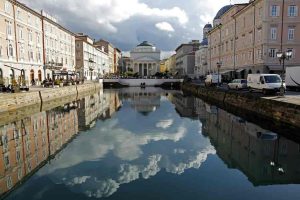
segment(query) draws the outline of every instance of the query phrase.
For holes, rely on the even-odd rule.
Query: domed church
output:
[[[133,71],[133,72],[138,73],[140,77],[146,77],[151,76],[160,71],[160,61],[161,51],[159,50],[152,44],[147,41],[144,41],[138,45],[130,52],[131,64]]]

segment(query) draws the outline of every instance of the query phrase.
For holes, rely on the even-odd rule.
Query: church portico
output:
[[[148,43],[147,42],[143,42],[130,52],[131,54],[131,66],[133,66],[133,72],[138,74],[141,77],[146,77],[155,75],[155,74],[161,70],[159,70],[160,56],[160,51]]]

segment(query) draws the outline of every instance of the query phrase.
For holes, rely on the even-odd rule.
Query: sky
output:
[[[43,10],[57,19],[59,23],[70,30],[75,33],[84,33],[96,39],[104,39],[109,41],[123,51],[129,51],[141,42],[146,40],[155,45],[164,52],[173,51],[182,43],[186,43],[193,39],[202,40],[202,29],[205,24],[212,21],[217,12],[222,6],[230,4],[230,0],[136,0],[44,0],[21,0],[19,1],[36,10]],[[244,3],[249,2],[249,0],[232,0],[231,3]]]

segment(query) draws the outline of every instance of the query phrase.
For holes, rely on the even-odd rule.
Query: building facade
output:
[[[58,24],[56,20],[44,12],[39,13],[19,2],[14,0],[1,0],[0,3],[0,84],[5,85],[14,84],[23,85],[30,85],[39,84],[46,78],[51,78],[59,71],[64,71],[65,73],[74,72],[75,62],[75,39],[74,34]]]
[[[195,71],[194,73],[197,78],[199,78],[203,77],[208,74],[208,41],[207,36],[208,32],[212,29],[212,25],[210,24],[206,24],[203,29],[203,39],[201,43],[200,44],[199,50],[195,52]]]
[[[160,71],[160,61],[161,51],[159,50],[154,46],[146,41],[144,41],[136,47],[130,52],[131,61],[131,65],[134,73],[138,73],[140,77],[144,77],[151,76]]]
[[[246,78],[247,74],[256,73],[281,73],[285,71],[276,56],[277,52],[293,51],[293,55],[291,59],[286,62],[286,67],[295,66],[299,66],[300,59],[297,53],[300,49],[300,34],[296,34],[300,31],[299,10],[300,2],[291,0],[270,0],[266,1],[260,0],[252,0],[246,4],[239,4],[223,7],[216,16],[214,23],[214,27],[208,34],[209,45],[208,49],[209,55],[209,69],[210,73],[217,72],[218,62],[219,64],[221,73],[231,78]]]
[[[30,84],[32,80],[41,81],[43,77],[42,73],[43,69],[42,42],[42,21],[39,14],[22,4],[16,1],[2,0],[0,2],[0,76],[1,84]]]
[[[167,69],[171,74],[175,75],[176,71],[176,54],[174,54],[168,58],[165,63],[166,67],[166,71]]]
[[[115,64],[115,47],[109,42],[105,40],[102,39],[94,43],[94,46],[101,49],[104,48],[104,52],[106,52],[108,56],[108,65],[109,73],[114,73],[116,72],[115,67],[116,67]]]
[[[49,79],[54,77],[54,75],[66,76],[67,75],[74,75],[75,71],[75,34],[58,24],[56,19],[48,15],[46,12],[42,11],[41,13],[43,29],[43,46],[44,66],[44,70],[45,78]]]
[[[194,40],[187,44],[181,44],[176,50],[176,73],[177,73],[182,76],[188,76],[192,77],[194,76],[195,62],[195,52],[200,49],[199,48],[200,44],[199,40]]]
[[[89,36],[81,34],[76,35],[76,72],[80,74],[79,75],[80,77],[85,79],[86,80],[95,80],[101,77],[107,73],[109,73],[109,70],[104,67],[109,65],[108,61],[108,57],[107,53],[103,52],[104,48],[100,49],[94,46],[94,42]]]

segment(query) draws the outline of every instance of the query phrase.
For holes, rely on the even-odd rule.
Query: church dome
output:
[[[148,47],[146,46],[150,47],[153,47],[153,45],[147,41],[143,41],[143,42],[136,46],[141,47]]]
[[[200,44],[202,46],[207,46],[208,44],[208,39],[206,38],[204,38]]]
[[[212,25],[208,23],[208,24],[205,25],[204,28],[212,28]]]
[[[232,7],[234,6],[232,5],[227,5],[223,7],[218,11],[218,12],[214,19],[214,20],[219,19],[221,19],[222,15],[223,15]]]

